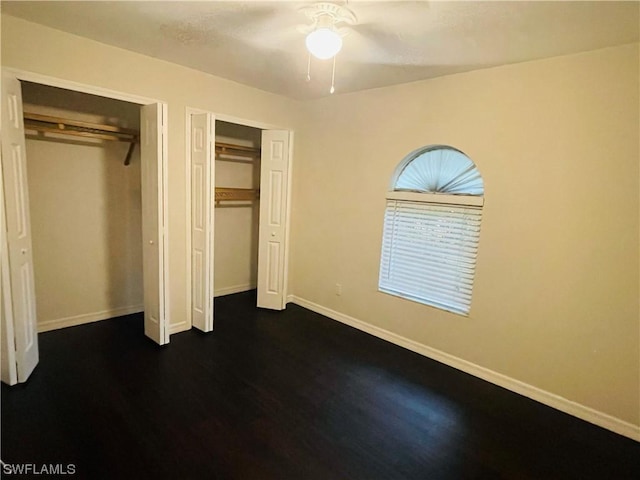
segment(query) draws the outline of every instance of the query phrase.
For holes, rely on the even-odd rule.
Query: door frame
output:
[[[288,287],[289,267],[290,237],[292,192],[294,137],[295,131],[290,127],[271,124],[259,121],[249,120],[225,114],[216,113],[209,110],[186,106],[185,111],[185,139],[190,139],[191,131],[191,114],[208,113],[212,115],[213,129],[215,134],[215,121],[221,121],[264,130],[287,130],[289,134],[289,163],[288,168],[286,213],[285,232],[286,247],[284,252],[283,293],[285,306],[289,302]],[[191,195],[191,162],[190,141],[185,141],[185,148],[186,198],[186,208],[187,254],[186,261],[188,282],[186,295],[188,316],[187,323],[180,331],[192,328],[191,312],[192,308],[190,287],[191,283],[191,230],[192,226],[191,217],[192,200]],[[211,183],[213,190],[215,187],[215,168],[211,168],[212,176]],[[212,253],[212,261],[209,268],[213,269],[214,256]],[[212,194],[211,199],[213,209],[215,202]],[[213,233],[210,241],[215,242]],[[212,158],[215,163],[215,152]],[[210,278],[214,278],[213,270]],[[212,216],[215,221],[215,212]],[[212,245],[212,252],[214,252],[214,246]]]
[[[168,226],[168,128],[167,116],[168,108],[167,102],[153,98],[136,95],[50,76],[25,70],[8,67],[2,67],[2,71],[20,80],[108,98],[124,101],[140,105],[159,104],[162,110],[164,119],[162,127],[163,139],[161,149],[163,174],[162,175],[162,183],[158,186],[162,192],[162,210],[161,214],[162,222],[162,227],[160,232],[163,236],[162,269],[160,273],[163,280],[162,299],[160,304],[164,303],[164,316],[166,324],[165,335],[165,343],[169,342],[170,328],[170,301],[169,292],[170,278],[168,266],[168,253],[169,249]],[[4,197],[1,205],[4,210]]]

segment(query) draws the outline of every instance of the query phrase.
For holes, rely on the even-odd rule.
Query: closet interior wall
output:
[[[131,144],[124,142],[40,132],[25,128],[27,167],[32,234],[38,329],[44,331],[100,320],[143,310],[140,148],[135,144],[128,167],[123,164]],[[139,130],[140,110],[138,105],[112,99],[26,82],[22,82],[24,112]]]
[[[220,296],[250,290],[256,288],[258,263],[259,199],[239,201],[223,201],[215,203],[214,256],[214,296]],[[223,156],[216,154],[215,167],[215,187],[250,189],[260,189],[260,159],[258,154],[255,158]],[[260,149],[261,141],[261,129],[220,121],[216,121],[215,129],[216,137],[216,144],[229,144]]]

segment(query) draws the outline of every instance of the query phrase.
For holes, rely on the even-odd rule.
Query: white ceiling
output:
[[[608,1],[527,1],[494,2],[484,1],[461,2],[453,1],[352,1],[347,4],[358,17],[358,23],[344,39],[344,48],[337,58],[336,77],[336,94],[407,82],[488,67],[636,42],[640,39],[640,3]],[[171,2],[159,1],[65,2],[61,1],[17,2],[3,0],[1,9],[5,13],[104,43],[183,65],[264,90],[299,99],[307,99],[328,95],[332,61],[312,61],[311,82],[305,81],[308,58],[304,46],[304,37],[296,28],[309,22],[299,8],[314,2],[274,1]]]

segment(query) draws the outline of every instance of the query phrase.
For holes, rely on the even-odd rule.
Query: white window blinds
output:
[[[484,190],[482,178],[474,163],[465,155],[461,152],[451,148],[430,148],[416,156],[410,157],[410,161],[401,167],[397,177],[394,181],[393,190],[402,190],[407,191],[473,195],[482,195]]]
[[[477,206],[442,204],[389,199],[385,210],[383,240],[379,281],[379,289],[384,292],[460,314],[469,314],[482,213],[482,208]]]

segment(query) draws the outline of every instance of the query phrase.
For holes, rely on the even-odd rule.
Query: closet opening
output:
[[[39,361],[38,332],[82,324],[144,310],[144,334],[160,345],[169,343],[167,304],[167,186],[166,104],[154,100],[18,70],[2,69],[2,149],[0,176],[0,325],[3,335],[0,379],[9,385],[26,382]]]
[[[214,265],[214,297],[222,296],[256,289],[258,278],[258,258],[260,215],[261,148],[262,130],[253,127],[217,120],[215,124],[215,178]]]
[[[216,278],[214,284],[219,295],[257,289],[256,307],[282,311],[287,305],[287,281],[288,243],[290,208],[290,177],[289,172],[293,132],[286,130],[278,130],[218,120],[215,124],[216,151],[214,173],[216,190],[215,227],[214,269]]]
[[[27,171],[38,332],[42,332],[140,312],[144,311],[142,227],[141,165],[139,138],[140,124],[140,106],[129,102],[23,81],[22,88]]]
[[[256,290],[256,307],[283,311],[287,302],[287,273],[291,178],[289,174],[293,137],[291,130],[273,129],[255,122],[240,123],[225,117],[218,118],[211,112],[188,108],[186,114],[187,132],[191,140],[188,147],[189,191],[189,236],[188,267],[191,280],[187,293],[190,303],[191,322],[185,321],[180,331],[194,327],[206,332],[212,331],[214,323],[214,297]]]

